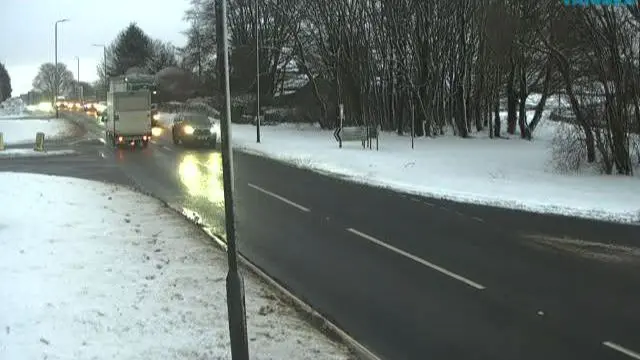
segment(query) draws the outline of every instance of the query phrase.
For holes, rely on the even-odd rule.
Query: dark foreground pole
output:
[[[230,93],[227,36],[227,0],[216,0],[216,12],[218,68],[218,73],[220,84],[220,89],[224,99],[223,115],[221,119],[221,146],[223,173],[223,177],[228,265],[228,272],[226,281],[228,316],[232,355],[232,360],[249,360],[244,289],[244,283],[238,268],[238,253],[236,243],[236,235],[234,205],[234,186],[233,159],[231,139],[231,116]]]

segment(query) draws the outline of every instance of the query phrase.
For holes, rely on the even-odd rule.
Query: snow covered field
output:
[[[18,148],[11,149],[0,150],[0,159],[5,158],[33,157],[47,156],[68,155],[75,153],[75,150],[54,150],[36,151],[32,149],[26,148],[28,149]]]
[[[311,169],[365,183],[432,197],[548,213],[555,213],[625,222],[640,222],[640,178],[604,176],[593,173],[573,174],[560,174],[554,171],[551,162],[551,141],[560,124],[544,119],[537,129],[531,142],[518,139],[490,139],[484,134],[475,134],[475,139],[465,139],[449,136],[432,139],[418,138],[412,151],[409,136],[398,136],[393,133],[382,133],[380,140],[380,151],[363,150],[359,142],[344,143],[341,150],[331,132],[308,125],[262,126],[262,144],[255,143],[255,127],[250,125],[233,125],[233,136],[234,147]]]
[[[3,134],[5,144],[16,145],[16,144],[35,143],[36,132],[44,132],[46,138],[55,138],[64,136],[68,134],[73,130],[71,125],[62,120],[50,119],[17,119],[0,119],[0,130]]]
[[[200,231],[157,201],[119,186],[69,178],[15,173],[0,173],[0,198],[3,204],[11,204],[11,211],[3,211],[0,220],[0,359],[31,359],[230,359],[225,293],[226,256],[211,246]],[[294,311],[277,300],[272,292],[248,274],[245,280],[251,359],[347,359],[347,350],[328,340],[297,317]]]

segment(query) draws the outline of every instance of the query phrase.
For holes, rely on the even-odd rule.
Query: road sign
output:
[[[35,145],[34,150],[37,151],[44,151],[44,140],[45,134],[42,132],[37,132],[36,137]]]

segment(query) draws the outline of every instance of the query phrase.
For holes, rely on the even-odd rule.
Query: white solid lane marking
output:
[[[259,191],[264,193],[277,199],[301,210],[305,212],[310,212],[310,209],[296,203],[286,198],[269,191],[258,186],[250,183],[248,183],[249,186]]]
[[[162,146],[162,147],[167,150],[169,151],[173,151],[174,150],[169,147],[165,145]]]
[[[346,230],[377,245],[385,248],[405,257],[425,266],[464,283],[479,290],[484,290],[486,287],[482,285],[450,271],[405,251],[392,246],[371,236],[352,228],[347,228]]]
[[[103,153],[105,152],[100,152],[100,156],[104,159],[106,158],[105,154]]]
[[[483,223],[485,222],[482,218],[476,217],[470,217],[474,220],[475,220],[479,222],[483,222]]]
[[[606,341],[602,344],[610,348],[626,355],[634,359],[640,360],[640,354],[630,350],[626,348],[615,343],[608,341]]]

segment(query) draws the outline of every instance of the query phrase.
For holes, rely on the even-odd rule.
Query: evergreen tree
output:
[[[3,63],[0,63],[0,103],[11,97],[12,90],[11,83],[11,79],[5,66]]]
[[[113,52],[111,61],[109,65],[110,75],[114,76],[126,74],[130,68],[137,68],[146,69],[150,59],[153,55],[153,43],[150,37],[135,23],[131,23],[128,27],[121,32],[116,39],[113,48]]]

